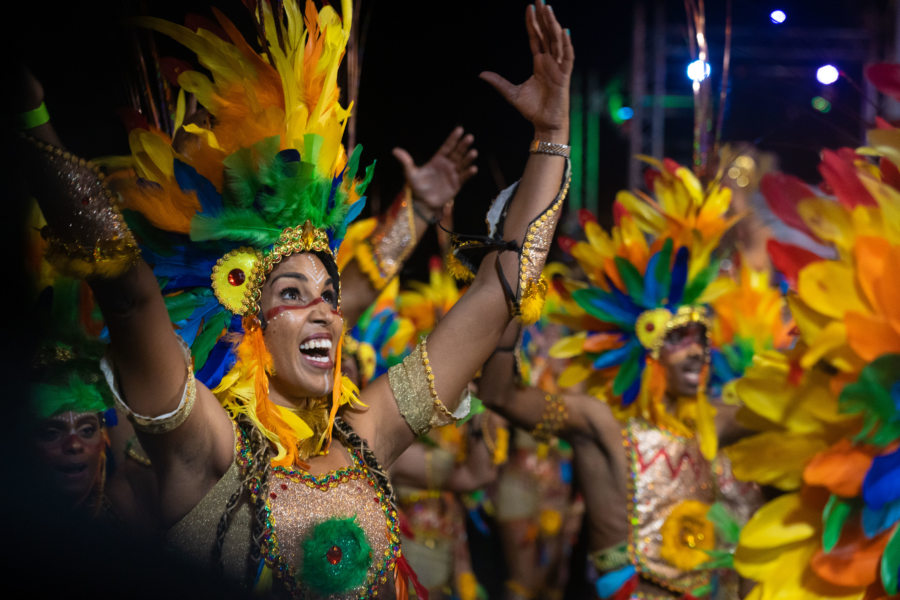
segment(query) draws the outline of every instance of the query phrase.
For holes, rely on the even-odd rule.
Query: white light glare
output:
[[[839,71],[835,66],[828,64],[818,68],[816,75],[818,81],[825,85],[830,85],[836,82],[839,77]]]
[[[687,77],[693,81],[700,82],[710,76],[710,65],[706,62],[698,59],[691,62],[687,67]]]
[[[775,10],[770,13],[770,19],[772,23],[777,24],[781,24],[785,22],[786,18],[786,13],[781,10]]]

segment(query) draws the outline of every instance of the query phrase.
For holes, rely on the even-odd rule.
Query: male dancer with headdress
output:
[[[717,548],[715,523],[728,513],[743,521],[753,507],[752,494],[732,479],[728,465],[716,457],[718,445],[729,443],[738,433],[730,418],[733,407],[714,407],[704,395],[708,371],[710,316],[706,307],[719,268],[707,249],[714,248],[728,224],[705,236],[694,235],[713,220],[707,210],[706,223],[670,220],[673,225],[648,241],[630,210],[609,235],[590,219],[585,220],[587,242],[564,242],[589,279],[588,283],[554,281],[567,300],[562,321],[577,333],[556,343],[551,354],[573,360],[560,377],[560,388],[579,386],[586,391],[551,395],[534,388],[516,389],[509,385],[515,365],[513,353],[498,351],[486,365],[480,388],[484,402],[520,426],[563,437],[574,446],[575,481],[585,499],[591,579],[598,599],[720,597],[736,596],[736,585],[712,570],[699,568]],[[682,213],[700,215],[719,191],[703,194],[688,170],[667,165],[657,178],[657,194],[677,189],[700,210]],[[514,346],[519,331],[511,325],[498,347]],[[724,213],[728,202],[715,203]],[[640,219],[654,209],[647,206]]]

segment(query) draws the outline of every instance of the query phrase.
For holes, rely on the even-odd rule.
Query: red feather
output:
[[[822,160],[819,165],[819,171],[840,202],[848,208],[854,208],[859,205],[876,206],[877,204],[859,179],[853,161],[856,156],[851,149],[841,149],[834,151],[825,149],[822,154]]]
[[[627,209],[619,202],[615,201],[613,205],[613,212],[614,222],[616,226],[619,226],[622,217],[629,214]]]
[[[867,66],[864,71],[864,75],[875,87],[878,91],[895,99],[900,101],[900,65],[892,63],[875,63]]]
[[[405,558],[401,555],[397,560],[395,564],[395,587],[397,594],[398,600],[402,598],[408,598],[408,582],[411,581],[414,589],[418,598],[422,600],[428,600],[429,596],[428,590],[420,583],[415,573]]]
[[[595,215],[586,209],[579,209],[578,212],[578,218],[580,226],[584,228],[587,222],[592,222],[596,223],[597,219]]]
[[[806,224],[797,212],[797,206],[800,201],[817,196],[812,189],[797,177],[780,173],[768,173],[763,176],[760,183],[760,189],[766,200],[768,206],[779,219],[791,228],[804,232],[814,239],[820,240]]]
[[[577,242],[573,238],[562,235],[558,235],[557,240],[558,244],[565,253],[570,254],[572,249]]]
[[[882,179],[885,183],[896,189],[900,189],[900,171],[894,163],[887,159],[882,157],[879,163]]]
[[[824,260],[821,256],[801,247],[770,239],[767,243],[767,250],[775,269],[783,275],[791,288],[796,290],[799,271],[809,264],[819,261]]]

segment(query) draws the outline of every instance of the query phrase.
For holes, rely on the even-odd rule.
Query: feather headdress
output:
[[[130,131],[131,157],[110,164],[125,168],[110,179],[123,198],[129,224],[142,243],[144,256],[159,278],[172,321],[192,351],[198,378],[219,395],[229,410],[252,418],[278,449],[277,464],[289,464],[297,458],[294,440],[309,433],[269,406],[266,378],[268,358],[255,317],[264,280],[282,259],[296,252],[314,252],[331,268],[349,223],[360,214],[372,169],[360,170],[361,146],[347,156],[341,140],[351,109],[340,106],[337,72],[347,44],[351,22],[351,2],[342,1],[342,17],[329,5],[317,11],[309,0],[303,13],[295,2],[255,3],[254,15],[262,51],[255,51],[223,14],[213,9],[224,37],[203,28],[196,31],[155,18],[140,18],[137,23],[167,35],[194,52],[209,75],[191,69],[179,73],[175,139],[153,128]],[[352,385],[340,385],[339,360],[335,380],[335,403],[354,401],[356,392]],[[203,110],[186,116],[186,94],[192,94]]]
[[[734,566],[743,575],[757,582],[758,597],[827,598],[895,597],[900,591],[900,435],[900,311],[897,299],[900,289],[900,131],[880,121],[878,129],[869,132],[869,147],[823,152],[819,170],[825,182],[818,192],[792,176],[773,175],[763,180],[763,190],[773,211],[788,224],[834,250],[830,259],[771,242],[773,261],[792,286],[788,300],[799,334],[797,346],[789,351],[764,353],[736,385],[745,409],[744,424],[759,432],[727,449],[737,477],[779,487],[785,494],[763,506],[742,530]]]
[[[412,321],[399,315],[396,305],[399,288],[399,279],[394,278],[382,291],[374,303],[364,311],[355,325],[344,337],[344,352],[355,356],[359,373],[361,387],[383,374],[392,366],[401,362],[412,350],[416,341],[416,330]]]
[[[668,414],[662,404],[666,388],[665,373],[658,359],[665,338],[672,331],[692,323],[701,323],[708,331],[710,323],[707,305],[721,289],[712,284],[719,272],[719,263],[704,244],[698,250],[700,256],[696,260],[685,240],[701,237],[693,225],[662,219],[671,226],[650,238],[639,224],[647,221],[648,207],[632,205],[630,210],[619,209],[617,223],[610,233],[605,232],[590,213],[582,211],[579,215],[586,239],[579,242],[561,237],[561,245],[579,264],[588,279],[588,283],[568,282],[557,286],[572,299],[563,303],[562,315],[553,317],[577,333],[560,339],[551,349],[551,357],[572,359],[559,378],[563,388],[585,382],[588,392],[607,401],[619,417],[640,416],[685,435],[701,433],[701,448],[709,458],[716,453],[716,444],[712,417],[714,413],[701,390],[695,401],[685,404],[679,411],[685,418]],[[692,201],[692,211],[703,214],[707,212],[703,197],[718,205],[729,197],[712,184],[706,195]],[[669,194],[672,188],[656,186],[657,193]],[[669,182],[677,189],[686,189],[683,184],[673,179]],[[642,193],[629,196],[636,202],[647,195]],[[690,172],[671,168],[685,176]],[[661,201],[653,203],[654,208],[665,204]]]

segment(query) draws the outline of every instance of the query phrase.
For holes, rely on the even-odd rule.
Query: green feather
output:
[[[630,352],[628,357],[621,366],[613,382],[613,393],[617,396],[621,396],[633,383],[635,378],[639,376],[640,368],[638,357],[641,352],[641,348],[637,347]]]
[[[720,502],[716,502],[710,508],[707,513],[707,517],[714,525],[716,529],[718,539],[729,545],[737,545],[740,534],[741,526],[727,508]]]
[[[826,553],[831,551],[839,541],[843,527],[847,520],[855,510],[855,504],[851,501],[845,500],[836,495],[831,495],[823,511],[823,548]]]
[[[210,352],[227,326],[231,314],[226,311],[218,311],[209,321],[204,323],[202,331],[197,335],[191,348],[192,355],[195,363],[194,368],[199,371],[205,364]]]
[[[325,596],[344,593],[365,583],[369,566],[373,562],[372,549],[359,525],[355,521],[355,517],[349,518],[332,518],[316,525],[302,542],[303,554],[302,565],[295,575],[296,579],[315,593]],[[335,546],[340,550],[340,558],[334,565],[329,558],[329,553]]]
[[[714,259],[689,282],[684,292],[682,303],[686,305],[694,304],[703,293],[719,272],[720,260]]]
[[[882,583],[888,595],[893,597],[898,591],[898,571],[900,571],[900,532],[900,528],[895,527],[885,548],[882,557],[880,568]]]
[[[636,268],[626,259],[617,255],[614,259],[618,271],[625,285],[629,295],[636,303],[641,304],[643,297],[643,278]]]

